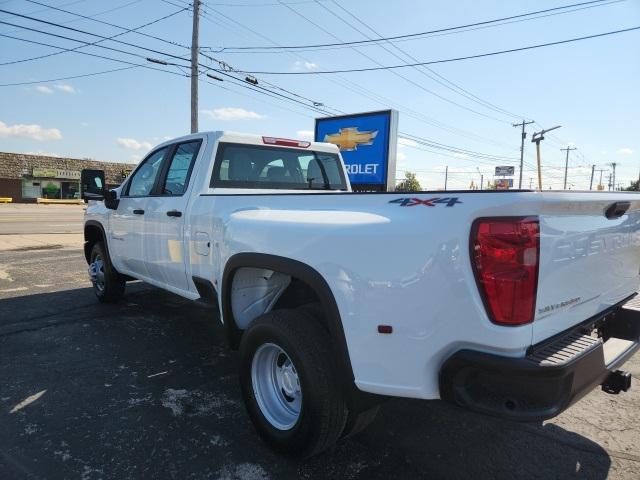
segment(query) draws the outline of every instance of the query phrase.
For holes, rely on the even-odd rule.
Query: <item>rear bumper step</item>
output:
[[[618,393],[629,389],[631,376],[617,370],[640,346],[640,300],[634,299],[586,326],[574,329],[554,338],[549,342],[532,347],[524,358],[507,357],[471,350],[461,350],[452,355],[444,364],[440,373],[440,390],[441,398],[466,408],[483,413],[520,421],[539,421],[554,417],[600,384],[607,393]]]

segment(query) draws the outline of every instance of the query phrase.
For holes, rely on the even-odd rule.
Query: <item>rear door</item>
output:
[[[149,275],[145,265],[144,250],[144,239],[145,217],[148,209],[147,205],[157,183],[165,157],[170,152],[166,146],[151,153],[140,163],[123,188],[117,209],[112,213],[110,223],[111,238],[110,249],[116,268],[137,277]]]
[[[188,291],[188,283],[186,273],[186,256],[188,251],[185,245],[184,236],[187,208],[190,196],[191,173],[202,144],[202,138],[179,143],[172,146],[162,171],[158,187],[158,193],[149,199],[145,213],[145,252],[146,268],[150,277],[171,288]]]
[[[543,201],[540,217],[540,265],[535,320],[533,324],[533,343],[536,343],[594,316],[635,293],[639,288],[640,252],[640,202],[635,195],[585,194],[584,200],[574,195],[575,201]]]

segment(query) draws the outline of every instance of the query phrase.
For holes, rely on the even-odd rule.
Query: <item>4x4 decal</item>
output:
[[[445,197],[443,198],[437,197],[429,199],[425,199],[405,197],[389,201],[389,203],[394,203],[398,204],[403,207],[410,207],[419,205],[423,205],[429,207],[434,207],[438,204],[446,204],[446,207],[451,207],[462,202],[458,200],[458,197]]]

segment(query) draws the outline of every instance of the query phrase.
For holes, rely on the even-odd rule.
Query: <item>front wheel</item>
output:
[[[270,311],[256,320],[243,335],[240,349],[241,359],[240,381],[244,401],[249,415],[259,435],[275,450],[291,456],[302,457],[311,456],[328,448],[340,438],[347,418],[347,406],[340,387],[341,383],[330,346],[329,334],[302,309]]]
[[[89,275],[90,279],[93,285],[94,292],[99,301],[105,303],[113,303],[119,300],[124,293],[126,282],[118,272],[114,269],[106,252],[106,248],[102,242],[98,242],[93,245],[90,256]]]

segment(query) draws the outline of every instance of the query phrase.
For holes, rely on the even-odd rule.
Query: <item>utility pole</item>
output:
[[[608,189],[610,192],[611,188],[611,183],[612,175],[613,174],[609,173],[608,185]]]
[[[480,175],[481,179],[480,186],[480,190],[483,190],[483,175],[479,168],[480,167],[476,167],[477,170]]]
[[[544,138],[544,134],[548,132],[556,129],[562,127],[559,125],[548,129],[544,129],[539,132],[535,132],[532,136],[532,143],[536,143],[537,164],[538,182],[538,190],[542,191],[542,183],[541,164],[540,147],[540,143]]]
[[[526,137],[525,126],[526,125],[534,123],[534,121],[525,122],[524,120],[520,123],[512,124],[513,127],[517,127],[521,126],[522,130],[521,135],[521,146],[520,150],[521,152],[520,159],[520,163],[519,184],[518,189],[522,189],[522,181],[523,161],[524,145],[524,141]]]
[[[445,177],[444,188],[445,192],[447,190],[448,172],[448,166],[446,166],[445,173]]]
[[[590,181],[590,186],[589,190],[592,190],[592,187],[594,175],[595,169],[595,165],[592,165],[592,169]]]
[[[612,174],[612,178],[613,190],[615,190],[616,171],[617,162],[614,162],[610,164],[613,170]]]
[[[533,181],[533,177],[530,177],[529,191],[530,190],[532,190]]]
[[[563,189],[566,190],[567,180],[568,167],[569,153],[571,150],[575,150],[578,148],[574,147],[571,147],[567,146],[567,147],[563,149],[559,149],[562,151],[566,151],[565,173],[564,176],[564,185]]]
[[[191,56],[191,133],[198,133],[198,71],[199,49],[198,40],[199,42],[199,16],[200,0],[193,0],[193,22],[192,33]]]
[[[602,176],[605,169],[599,169],[597,170],[599,173],[599,181],[598,185],[602,185]]]

